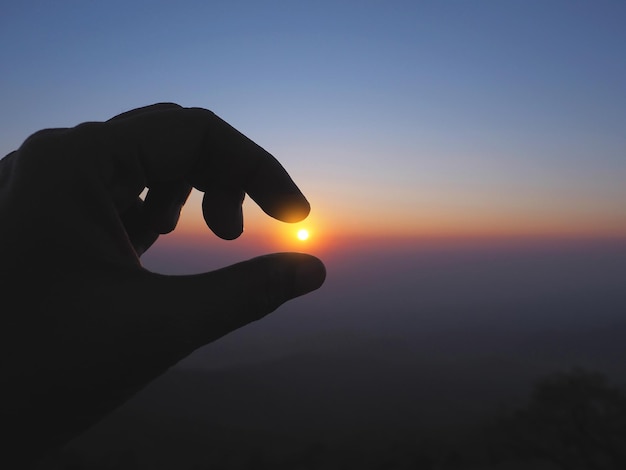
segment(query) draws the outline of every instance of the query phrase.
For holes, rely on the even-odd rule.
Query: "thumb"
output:
[[[317,289],[323,284],[326,274],[324,264],[316,257],[300,253],[277,253],[259,257],[204,274],[180,276],[169,276],[154,274],[150,288],[153,307],[152,312],[158,312],[170,332],[183,342],[180,346],[187,350],[186,354],[230,332],[267,315],[289,300]]]

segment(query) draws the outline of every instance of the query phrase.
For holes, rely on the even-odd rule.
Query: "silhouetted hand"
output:
[[[151,273],[142,267],[138,257],[161,235],[175,228],[181,208],[193,186],[204,193],[202,208],[207,225],[221,238],[234,239],[243,231],[241,205],[246,192],[268,215],[292,223],[308,216],[309,204],[286,172],[272,156],[209,111],[170,104],[159,104],[127,112],[105,122],[85,123],[73,128],[43,130],[29,137],[20,148],[0,161],[0,337],[2,350],[0,427],[12,437],[3,441],[6,456],[19,456],[24,463],[60,446],[83,431],[194,350],[274,310],[285,301],[318,288],[326,278],[323,264],[316,257],[294,253],[271,254],[201,275],[170,276]],[[144,202],[138,197],[145,187],[150,188]]]

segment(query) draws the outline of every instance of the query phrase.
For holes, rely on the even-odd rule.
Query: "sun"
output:
[[[309,237],[309,232],[305,229],[300,229],[297,233],[297,237],[299,240],[304,241],[308,239]]]

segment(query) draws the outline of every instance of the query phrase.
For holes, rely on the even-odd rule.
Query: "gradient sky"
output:
[[[4,155],[19,146],[28,135],[41,128],[72,126],[87,120],[103,120],[128,109],[162,101],[209,108],[272,153],[282,162],[313,204],[313,212],[305,224],[312,232],[311,242],[349,237],[515,236],[626,237],[626,3],[619,1],[317,1],[313,2],[237,1],[4,1],[0,11],[0,153]],[[253,205],[247,204],[246,236],[290,236],[299,228],[264,220]],[[209,237],[209,230],[200,226],[199,194],[192,195],[179,231]]]

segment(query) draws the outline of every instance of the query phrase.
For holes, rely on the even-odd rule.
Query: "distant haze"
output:
[[[269,316],[234,333],[201,350],[184,362],[182,366],[210,368],[237,361],[252,362],[265,357],[284,356],[303,349],[322,351],[339,347],[348,352],[352,341],[358,349],[367,338],[400,343],[416,354],[458,356],[460,361],[467,354],[508,355],[531,362],[556,361],[572,362],[604,360],[613,365],[626,359],[626,348],[622,347],[626,326],[626,243],[618,241],[499,241],[485,242],[446,242],[382,247],[371,242],[326,253],[328,280],[319,291],[287,303]],[[157,248],[145,256],[145,267],[161,272],[200,272],[202,268],[244,259],[251,253],[224,255],[209,244],[205,246]]]

